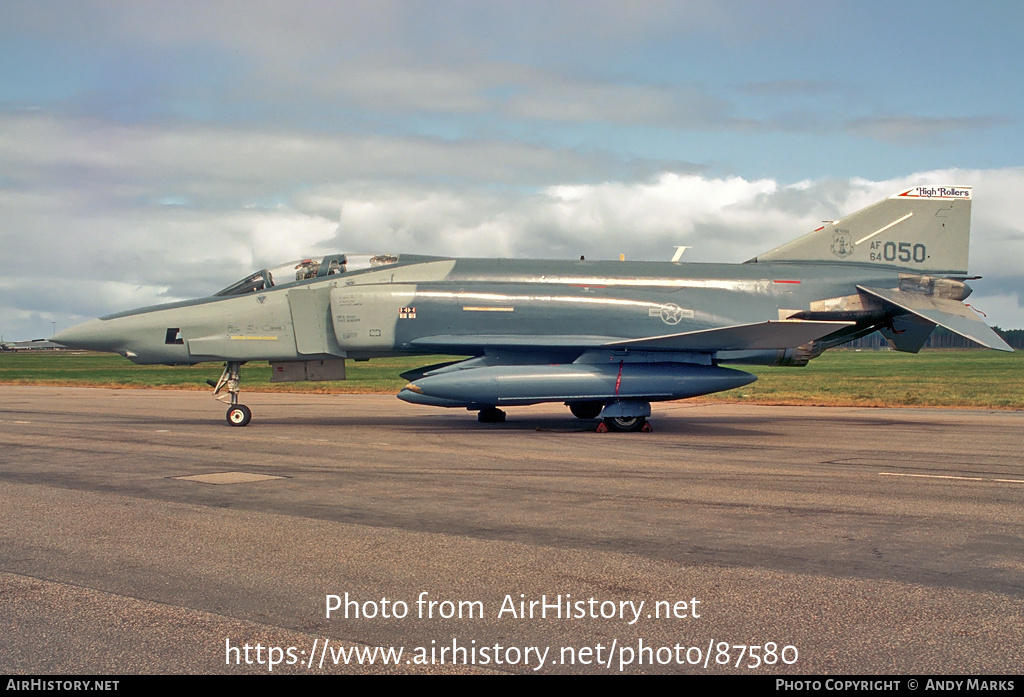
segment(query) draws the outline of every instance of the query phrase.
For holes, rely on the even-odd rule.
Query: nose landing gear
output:
[[[226,420],[229,425],[237,427],[245,426],[252,420],[252,411],[245,405],[237,403],[240,391],[240,368],[242,362],[227,362],[221,376],[215,385],[214,396],[218,395],[224,389],[228,394],[215,397],[222,402],[228,397],[230,406],[226,414]]]

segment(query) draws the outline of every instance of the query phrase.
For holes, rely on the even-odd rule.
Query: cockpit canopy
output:
[[[292,261],[273,268],[260,269],[213,295],[218,296],[233,296],[287,286],[313,279],[319,279],[356,270],[381,266],[398,262],[398,256],[389,254],[373,255],[356,255],[335,254],[319,257],[313,257]]]

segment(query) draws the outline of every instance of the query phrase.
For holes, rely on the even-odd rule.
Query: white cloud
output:
[[[804,14],[794,9],[742,7],[742,11],[707,2],[580,2],[534,3],[305,2],[300,10],[285,2],[253,0],[246,2],[69,4],[61,7],[62,21],[55,22],[47,5],[16,7],[3,17],[8,33],[40,45],[53,46],[52,55],[69,57],[61,69],[82,81],[58,108],[110,115],[124,108],[176,117],[186,113],[212,122],[230,113],[242,122],[323,124],[316,114],[354,122],[375,133],[374,122],[427,114],[453,120],[466,115],[481,116],[488,127],[526,122],[607,123],[634,129],[650,126],[681,128],[748,128],[755,119],[733,117],[719,87],[674,71],[657,70],[664,83],[637,68],[635,53],[661,44],[672,61],[683,39],[699,36],[729,45],[753,34],[797,33]]]
[[[728,227],[749,233],[751,224],[764,226],[762,216],[770,216],[771,212],[755,205],[760,198],[775,191],[779,185],[769,180],[748,181],[738,177],[711,180],[702,176],[665,173],[650,183],[610,183],[594,186],[584,185],[552,187],[548,189],[550,218],[560,227],[588,236],[614,236],[633,245],[639,243],[645,255],[654,252],[649,241],[657,239],[670,243],[673,237],[685,239],[688,243],[705,242],[710,248],[719,245],[722,239],[702,238],[701,228],[708,225]]]
[[[337,226],[336,222],[316,216],[297,214],[292,211],[285,210],[277,214],[262,215],[252,221],[251,245],[254,252],[254,266],[271,266],[291,259],[298,258],[318,248],[321,243],[333,238]]]
[[[559,150],[513,141],[485,140],[446,141],[434,138],[402,136],[335,135],[282,131],[177,125],[123,125],[34,113],[0,114],[0,165],[6,177],[19,184],[9,190],[39,192],[39,187],[60,188],[78,200],[147,198],[158,203],[172,197],[194,200],[205,206],[267,196],[280,197],[282,191],[308,190],[324,184],[342,181],[420,180],[483,181],[514,184],[584,177],[616,166],[608,156]]]

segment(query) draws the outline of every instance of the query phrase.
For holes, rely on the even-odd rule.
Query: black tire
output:
[[[603,402],[593,401],[586,401],[584,402],[576,402],[568,403],[569,409],[574,416],[580,419],[593,419],[598,417],[604,407]]]
[[[248,407],[241,404],[230,406],[226,414],[227,423],[232,426],[239,427],[245,426],[251,421],[252,413]]]
[[[646,422],[646,417],[641,416],[639,417],[608,417],[603,420],[609,430],[619,432],[637,432],[642,430]]]
[[[501,423],[505,422],[506,418],[505,412],[495,407],[489,407],[480,410],[478,414],[478,421],[481,423]]]

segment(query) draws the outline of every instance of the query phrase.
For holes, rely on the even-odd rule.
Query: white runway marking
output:
[[[971,477],[947,475],[939,475],[917,474],[899,473],[881,472],[879,476],[889,476],[908,477],[941,479],[954,480],[991,482],[1024,484],[1024,480],[977,477]]]
[[[224,472],[199,475],[176,477],[176,479],[217,485],[243,483],[284,479],[284,477],[241,472]]]

